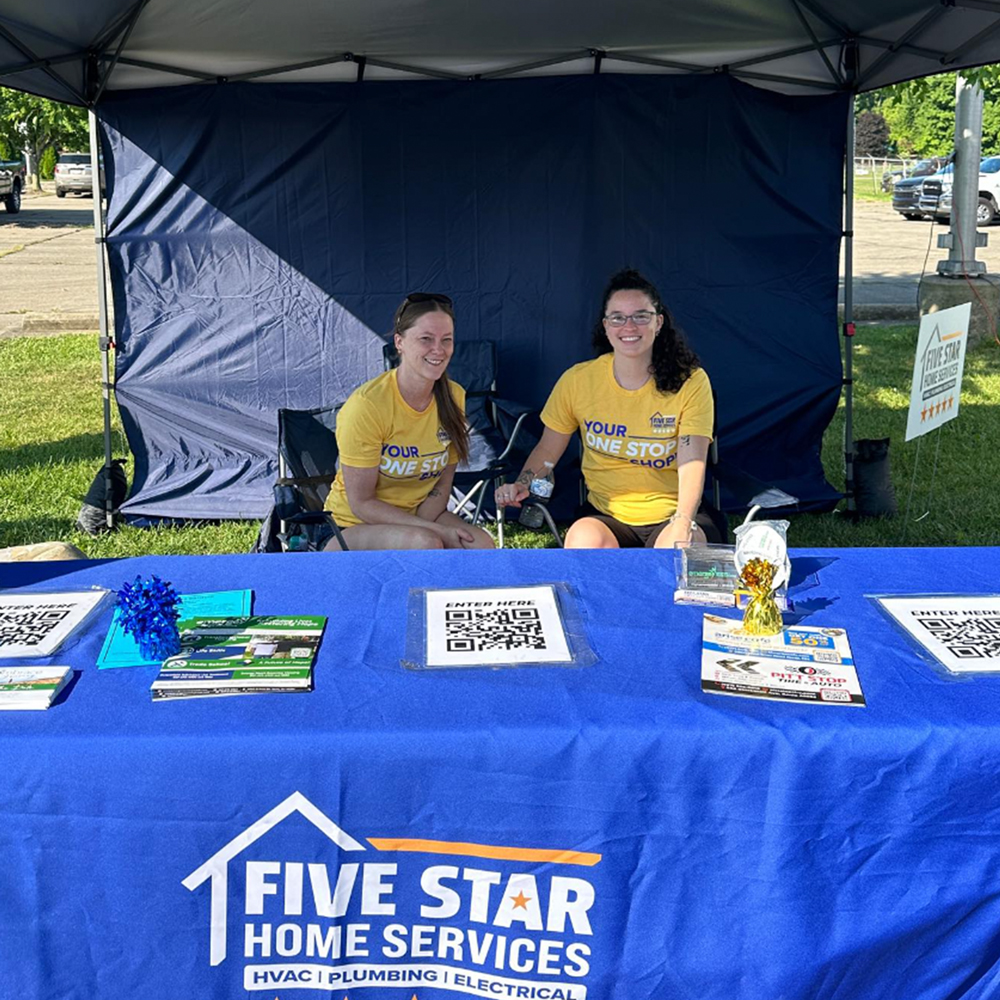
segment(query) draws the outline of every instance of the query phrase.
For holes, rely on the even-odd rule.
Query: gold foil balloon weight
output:
[[[767,560],[760,558],[750,558],[743,567],[741,581],[743,585],[751,594],[751,598],[745,610],[743,620],[743,630],[749,635],[774,635],[781,632],[783,626],[780,612],[774,598],[776,588],[774,583],[777,567]]]

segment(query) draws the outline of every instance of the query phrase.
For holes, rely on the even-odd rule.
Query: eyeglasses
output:
[[[613,313],[609,314],[604,317],[610,326],[617,327],[623,327],[631,320],[635,326],[645,326],[649,324],[657,314],[647,310],[642,310],[629,315],[618,313]]]

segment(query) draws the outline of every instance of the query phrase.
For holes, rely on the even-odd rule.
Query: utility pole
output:
[[[983,104],[983,91],[959,74],[956,83],[956,121],[950,232],[938,235],[938,247],[949,251],[947,259],[938,262],[936,272],[921,278],[918,295],[920,316],[965,303],[971,303],[969,345],[996,336],[997,317],[1000,312],[1000,284],[987,278],[985,263],[976,260],[976,248],[987,245],[987,234],[977,231]]]
[[[950,233],[938,235],[938,247],[949,250],[948,258],[937,263],[937,273],[942,276],[962,278],[983,275],[986,271],[985,263],[975,260],[976,247],[987,245],[987,234],[977,232],[977,212],[979,197],[979,166],[981,159],[981,146],[983,107],[983,93],[978,85],[971,84],[958,73],[956,80],[956,104],[955,153],[950,221]]]

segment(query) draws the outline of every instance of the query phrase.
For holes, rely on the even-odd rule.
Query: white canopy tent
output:
[[[396,78],[405,75],[463,78],[592,72],[606,61],[615,72],[727,73],[785,92],[843,89],[862,91],[937,72],[982,64],[1000,58],[1000,3],[990,0],[851,0],[825,5],[813,0],[691,0],[667,3],[650,0],[549,0],[542,4],[516,0],[500,5],[453,0],[351,0],[333,5],[317,0],[278,5],[260,0],[221,0],[208,4],[194,0],[98,0],[82,5],[64,0],[1,0],[0,5],[0,75],[5,85],[80,104],[96,102],[103,88],[132,89],[204,81],[314,82]]]
[[[616,0],[547,0],[542,4],[516,0],[500,5],[464,0],[349,0],[333,5],[317,0],[278,5],[258,0],[135,0],[93,0],[85,6],[65,0],[0,0],[0,84],[95,109],[106,91],[234,82],[339,82],[430,77],[465,80],[550,74],[615,73],[730,74],[758,86],[791,94],[844,91],[854,94],[925,75],[1000,61],[1000,2],[996,0],[843,0],[829,7],[815,0]],[[853,482],[853,431],[851,423],[852,245],[852,170],[847,170],[845,212],[846,476],[849,501]],[[98,244],[101,335],[108,384],[104,257]],[[848,164],[853,161],[853,113],[846,124]],[[92,154],[97,177],[96,130],[92,116]],[[110,397],[105,389],[106,424],[110,427]],[[110,432],[106,433],[106,458],[110,470]],[[95,226],[103,224],[95,203]]]

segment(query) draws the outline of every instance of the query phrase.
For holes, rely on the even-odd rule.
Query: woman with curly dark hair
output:
[[[709,380],[652,283],[636,271],[627,269],[613,275],[605,291],[593,342],[598,357],[570,368],[558,381],[541,414],[545,432],[516,481],[497,490],[497,504],[519,507],[528,493],[531,479],[554,466],[578,429],[583,442],[582,470],[588,493],[587,502],[567,534],[564,545],[571,548],[672,547],[677,541],[704,540],[704,533],[695,521],[703,490],[706,460],[713,431],[713,398]]]

